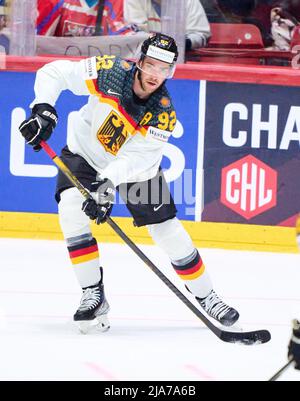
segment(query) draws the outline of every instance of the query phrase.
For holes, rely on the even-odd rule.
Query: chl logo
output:
[[[251,155],[249,155],[222,169],[221,198],[221,202],[228,207],[248,220],[276,206],[277,200],[277,172],[266,164]]]
[[[114,155],[116,155],[120,149],[127,139],[128,133],[125,126],[123,121],[117,113],[112,110],[111,112],[97,133],[97,137],[98,139],[104,147],[106,151]]]

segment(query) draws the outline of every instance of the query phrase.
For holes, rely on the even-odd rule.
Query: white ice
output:
[[[273,339],[265,345],[245,346],[224,343],[211,333],[198,319],[124,244],[100,244],[106,293],[111,306],[110,318],[111,328],[108,332],[82,336],[72,321],[72,316],[79,303],[80,291],[70,264],[65,246],[62,241],[51,241],[0,239],[1,260],[0,269],[0,380],[198,380],[255,380],[266,381],[286,363],[287,345],[291,335],[291,320],[300,317],[300,255],[205,249],[199,250],[214,281],[216,291],[240,311],[243,330],[269,329]],[[143,250],[172,281],[181,290],[188,296],[181,281],[172,270],[166,256],[154,246],[141,246]],[[300,380],[300,373],[292,367],[282,375],[281,380]]]

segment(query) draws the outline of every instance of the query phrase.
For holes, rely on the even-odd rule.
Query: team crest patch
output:
[[[132,65],[127,62],[126,60],[122,60],[120,64],[121,64],[121,66],[124,70],[128,71],[132,69]]]
[[[116,155],[122,146],[125,142],[128,136],[128,132],[122,120],[116,112],[112,111],[111,112],[104,122],[100,128],[97,133],[97,137],[100,142],[104,147],[106,151],[114,155]]]
[[[170,99],[166,97],[162,97],[160,101],[161,106],[165,108],[168,108],[170,105]]]

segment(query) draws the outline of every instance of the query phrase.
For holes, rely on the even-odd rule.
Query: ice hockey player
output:
[[[137,227],[146,226],[155,243],[167,253],[176,272],[207,314],[227,327],[233,325],[239,318],[238,312],[223,302],[214,291],[209,275],[201,258],[190,237],[176,216],[176,208],[160,167],[164,145],[172,134],[176,123],[176,114],[164,82],[173,76],[178,55],[177,46],[173,38],[158,33],[143,41],[140,56],[136,63],[113,56],[95,57],[77,62],[65,61],[55,61],[46,65],[37,72],[35,84],[35,98],[32,104],[32,115],[20,125],[20,130],[27,143],[37,151],[41,148],[39,144],[41,140],[48,140],[57,124],[56,102],[61,92],[68,89],[76,95],[89,95],[88,103],[78,112],[73,130],[61,155],[62,159],[80,181],[93,194],[94,199],[84,200],[80,192],[60,173],[58,177],[56,196],[61,226],[78,281],[83,291],[80,305],[74,317],[82,331],[88,331],[92,325],[105,329],[109,327],[107,317],[109,306],[104,294],[103,271],[100,266],[97,242],[91,233],[89,219],[95,220],[97,224],[105,222],[112,210],[116,187],[124,199]]]

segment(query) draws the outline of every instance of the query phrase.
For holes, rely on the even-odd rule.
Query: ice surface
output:
[[[60,241],[49,241],[0,239],[1,258],[0,269],[0,380],[10,379],[125,380],[267,380],[286,363],[287,345],[291,335],[291,319],[300,317],[300,255],[202,249],[200,252],[213,279],[216,291],[227,301],[238,309],[241,315],[241,324],[244,330],[267,329],[271,331],[272,339],[268,344],[248,347],[224,343],[214,336],[170,290],[123,244],[99,244],[104,272],[106,294],[111,306],[110,318],[111,328],[108,332],[82,336],[72,321],[72,316],[79,303],[81,293],[72,270],[64,243]],[[167,257],[155,246],[141,246],[143,250],[172,281],[188,296],[181,281],[172,270]],[[290,368],[280,380],[300,380],[300,372]]]

